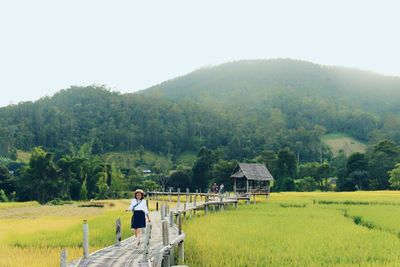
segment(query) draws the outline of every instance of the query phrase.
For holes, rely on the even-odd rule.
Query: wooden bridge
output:
[[[119,218],[116,223],[116,243],[113,245],[94,252],[89,255],[88,250],[88,225],[84,221],[83,230],[84,234],[83,243],[83,257],[75,262],[68,264],[65,249],[61,254],[61,267],[98,267],[115,266],[164,267],[175,266],[175,253],[178,253],[178,264],[184,264],[184,245],[185,233],[182,232],[182,220],[194,216],[197,210],[203,210],[206,215],[210,209],[214,210],[222,210],[228,205],[232,205],[237,209],[239,200],[246,200],[249,204],[251,198],[249,194],[241,195],[236,194],[232,196],[229,193],[213,195],[209,193],[191,193],[187,190],[185,193],[181,193],[178,188],[178,192],[147,192],[148,198],[156,201],[156,211],[150,212],[151,224],[148,223],[144,235],[144,240],[140,246],[136,247],[133,236],[122,241],[120,231],[121,227]],[[177,201],[174,207],[169,206],[172,202],[172,196],[177,196]],[[185,196],[184,200],[180,199]]]

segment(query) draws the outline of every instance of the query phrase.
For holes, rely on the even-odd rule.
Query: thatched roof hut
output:
[[[249,192],[249,181],[252,181],[252,186],[256,185],[257,186],[252,188],[254,189],[252,190],[265,191],[269,194],[270,181],[273,181],[274,179],[270,172],[264,164],[243,163],[239,163],[234,172],[230,177],[234,180],[234,190],[236,193],[237,187],[237,179],[246,179],[246,192]]]

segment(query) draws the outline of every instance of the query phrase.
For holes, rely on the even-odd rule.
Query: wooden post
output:
[[[174,225],[174,212],[172,211],[170,211],[170,216],[169,217],[170,223],[170,227],[173,227]]]
[[[170,242],[169,241],[169,228],[168,223],[166,220],[162,220],[162,230],[163,246],[168,246]],[[167,251],[163,258],[163,267],[170,267],[171,260],[170,259],[170,255],[169,251]]]
[[[184,265],[184,243],[183,241],[179,243],[178,246],[178,264],[182,265],[183,263]]]
[[[188,203],[189,192],[189,188],[186,188],[186,203]]]
[[[159,204],[157,200],[156,205],[156,211],[160,210],[159,209]]]
[[[159,250],[157,250],[154,257],[153,265],[147,264],[149,265],[144,265],[146,266],[161,267],[162,259],[161,251]]]
[[[251,185],[250,187],[250,191],[248,191],[247,195],[248,199],[247,200],[247,204],[250,204],[251,198]]]
[[[246,179],[246,190],[249,195],[249,181],[250,180]]]
[[[181,213],[179,210],[178,215],[178,231],[179,235],[182,234],[182,220]]]
[[[196,193],[194,197],[194,207],[196,207],[197,201],[198,188],[197,190],[196,188]]]
[[[168,222],[165,220],[163,220],[161,221],[162,225],[162,229],[163,245],[165,246],[169,245],[169,229]]]
[[[116,221],[116,241],[115,245],[118,246],[120,246],[121,242],[121,221],[119,217]]]
[[[180,206],[180,188],[177,189],[178,194],[177,199],[177,206],[176,204],[177,208],[177,212],[179,210]]]
[[[172,191],[172,188],[169,188],[169,202],[173,201],[172,200],[172,193],[171,195]]]
[[[161,206],[160,212],[161,220],[164,220],[165,216],[165,206],[163,203]]]
[[[173,266],[175,265],[175,247],[172,247],[170,251],[170,265]]]
[[[234,186],[234,191],[236,194],[237,190],[236,183],[236,178],[233,178],[234,182],[233,188]]]
[[[205,205],[204,203],[205,207],[204,205],[205,216],[207,214],[208,210],[208,193],[206,197],[205,195]]]
[[[146,226],[145,234],[144,249],[143,259],[146,261],[148,260],[150,246],[150,242],[151,236],[152,225],[151,223],[147,223]]]
[[[63,248],[60,255],[60,267],[68,267],[67,252],[68,251],[64,248]]]
[[[85,258],[85,259],[89,257],[89,229],[88,225],[87,220],[83,220],[83,258]]]

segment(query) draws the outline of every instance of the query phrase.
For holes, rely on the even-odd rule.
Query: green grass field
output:
[[[238,210],[230,208],[222,212],[211,212],[205,216],[200,211],[194,219],[185,221],[184,228],[186,235],[185,242],[187,265],[194,267],[225,266],[399,266],[400,258],[400,191],[377,191],[373,192],[313,192],[273,193],[268,201],[263,197],[258,197],[256,205],[241,203]],[[63,247],[67,248],[70,260],[81,257],[82,219],[88,219],[90,231],[90,250],[93,251],[114,243],[114,219],[121,217],[123,224],[123,237],[130,236],[129,224],[130,214],[123,211],[129,205],[129,200],[103,200],[104,208],[81,208],[79,203],[61,206],[40,205],[36,202],[16,203],[0,203],[0,266],[59,266],[59,252]],[[150,200],[150,208],[154,210],[155,202]]]
[[[255,205],[241,205],[238,210],[229,210],[222,213],[216,213],[187,222],[184,228],[187,235],[186,246],[187,264],[192,267],[223,266],[398,266],[400,259],[400,192],[357,192],[355,193],[278,193],[272,194],[269,202],[262,201]]]
[[[364,153],[366,151],[367,145],[359,141],[358,141],[350,136],[342,133],[332,133],[334,134],[329,134],[325,135],[322,137],[322,141],[328,145],[331,149],[332,153],[336,156],[340,150],[344,151],[344,153],[348,156],[353,153],[356,152]]]
[[[17,154],[18,160],[22,161],[20,162],[28,163],[30,159],[31,155],[31,153],[29,152],[24,151],[20,150],[17,150]]]

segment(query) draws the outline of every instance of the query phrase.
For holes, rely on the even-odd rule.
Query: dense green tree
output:
[[[208,188],[209,181],[211,180],[211,173],[212,167],[215,162],[216,159],[214,154],[213,151],[205,147],[202,147],[199,151],[197,157],[197,159],[193,166],[192,171],[192,185],[194,188],[198,188],[202,190],[207,190]]]
[[[5,194],[8,195],[15,191],[15,179],[10,175],[9,170],[6,166],[4,166],[0,165],[0,189],[4,190]]]
[[[81,184],[80,195],[80,200],[87,200],[88,198],[88,192],[86,186],[86,177],[83,181],[82,186]]]
[[[171,174],[167,184],[169,186],[167,187],[172,187],[176,189],[179,188],[182,190],[186,188],[187,187],[191,187],[191,170],[179,170],[175,171]]]
[[[395,189],[400,189],[400,163],[396,164],[394,169],[390,171],[389,172],[389,178],[390,176],[389,182],[391,187]]]
[[[400,161],[400,149],[396,144],[391,141],[387,140],[383,140],[373,146],[368,153],[368,170],[370,178],[370,185],[371,189],[389,189],[389,176],[388,172],[394,168],[396,163]]]
[[[296,185],[297,187],[297,191],[308,192],[314,191],[318,188],[318,184],[314,177],[306,176],[307,177],[303,177]]]
[[[229,177],[231,176],[233,171],[236,167],[238,163],[236,160],[227,161],[222,159],[215,163],[212,170],[212,176],[214,177],[214,181],[219,185],[224,184],[225,190],[233,190],[233,180]]]
[[[96,196],[97,199],[104,199],[108,197],[109,190],[109,186],[107,184],[107,175],[105,172],[101,172],[97,174],[97,180],[96,185],[97,189]]]
[[[33,150],[29,164],[19,179],[17,184],[20,190],[19,195],[22,199],[34,199],[39,201],[40,203],[44,203],[57,197],[60,197],[61,191],[60,186],[61,182],[57,174],[57,167],[53,160],[53,155],[39,147],[33,148]]]
[[[280,150],[277,155],[277,164],[279,169],[278,178],[283,177],[288,177],[295,178],[296,176],[296,170],[297,166],[295,154],[287,148]]]
[[[270,150],[265,150],[261,152],[261,153],[256,159],[256,161],[263,163],[264,163],[272,175],[274,177],[278,177],[280,173],[279,167],[278,164],[278,159],[277,155],[274,151]]]
[[[369,185],[368,182],[368,180],[369,176],[367,171],[360,170],[356,170],[356,171],[351,172],[349,178],[355,185],[356,189],[359,190],[367,189]]]
[[[9,201],[7,196],[3,189],[0,189],[0,202],[7,202]]]
[[[350,176],[350,174],[356,171],[364,171],[368,170],[368,161],[365,155],[365,154],[357,152],[350,155],[347,162],[347,175]]]

